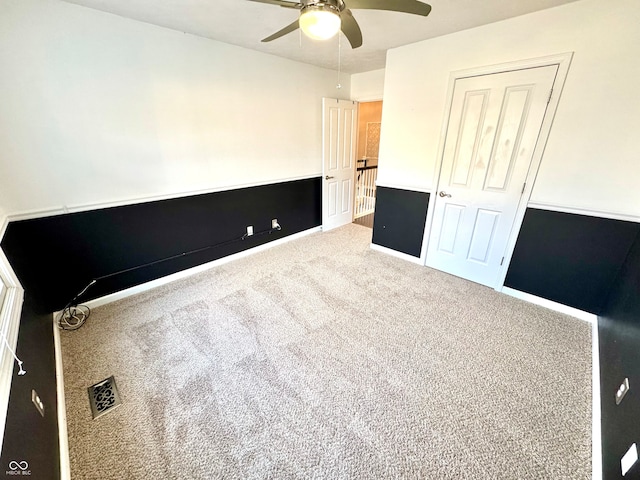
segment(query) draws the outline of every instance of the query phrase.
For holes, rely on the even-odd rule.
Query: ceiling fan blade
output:
[[[431,5],[415,0],[345,0],[350,9],[367,9],[384,10],[400,12],[426,16],[431,12]]]
[[[299,27],[299,21],[296,19],[294,22],[268,37],[261,40],[261,42],[269,42],[276,39],[281,37],[298,29]]]
[[[287,8],[294,8],[298,9],[302,7],[302,4],[298,2],[294,2],[283,0],[247,0],[253,2],[269,4],[276,5]]]
[[[353,16],[350,10],[346,9],[340,13],[341,23],[341,29],[344,34],[347,38],[353,49],[357,48],[361,46],[363,42],[362,33],[359,26],[357,22]]]

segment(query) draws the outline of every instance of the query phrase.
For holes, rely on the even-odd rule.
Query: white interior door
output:
[[[355,169],[357,114],[357,103],[351,101],[323,98],[323,230],[329,230],[352,222],[353,218],[354,185]]]
[[[456,80],[446,136],[442,164],[427,251],[426,265],[486,285],[495,287],[522,193],[557,71],[558,65],[547,66],[460,79]]]

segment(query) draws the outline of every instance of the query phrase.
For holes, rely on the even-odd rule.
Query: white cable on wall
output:
[[[12,354],[15,360],[19,367],[19,370],[18,375],[25,375],[27,372],[23,368],[23,363],[17,356],[15,352],[11,347],[6,337],[6,334],[3,332],[2,336],[5,344],[6,344],[6,346]]]

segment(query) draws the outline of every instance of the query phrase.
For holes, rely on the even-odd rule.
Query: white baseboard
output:
[[[275,240],[238,253],[234,254],[200,265],[154,280],[86,302],[81,303],[93,309],[94,308],[153,289],[158,287],[196,274],[238,259],[243,258],[299,238],[321,231],[321,227],[316,227]],[[59,313],[58,311],[53,316],[58,317]]]
[[[603,475],[602,470],[602,448],[601,425],[601,399],[599,362],[599,345],[598,322],[594,321],[592,331],[592,425],[592,480],[601,480]]]
[[[422,261],[419,257],[415,257],[401,252],[396,251],[392,249],[375,244],[371,243],[370,246],[371,249],[384,253],[388,255],[408,261],[419,265],[423,265]]]
[[[60,460],[60,476],[61,480],[70,480],[71,476],[70,467],[67,424],[65,395],[64,388],[63,367],[59,328],[58,328],[55,315],[53,315],[53,324],[55,361],[58,421]]]
[[[597,324],[597,316],[593,314],[568,306],[530,294],[507,287],[502,287],[501,292],[516,298],[518,298],[537,305],[565,314],[569,315],[587,322]]]

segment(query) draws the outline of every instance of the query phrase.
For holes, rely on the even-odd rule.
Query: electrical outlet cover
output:
[[[637,446],[634,442],[629,449],[621,459],[621,469],[623,477],[631,469],[638,459],[638,455]]]
[[[45,408],[44,404],[35,390],[32,389],[32,393],[31,398],[33,403],[40,414],[43,418],[45,415]]]

